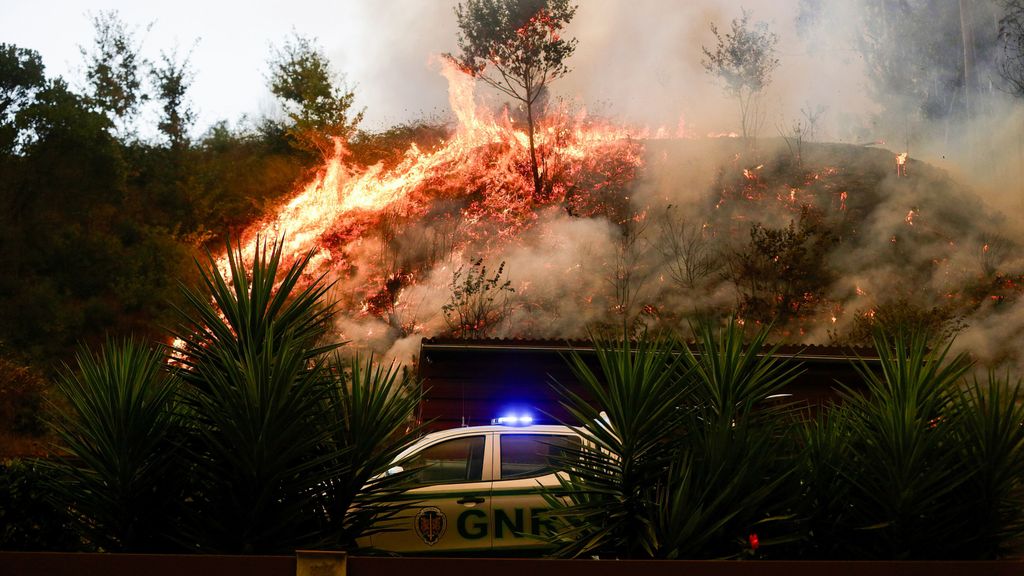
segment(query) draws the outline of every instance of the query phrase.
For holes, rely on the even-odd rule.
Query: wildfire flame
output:
[[[604,209],[576,192],[582,186],[600,187],[631,180],[642,162],[642,146],[635,130],[589,119],[584,109],[574,114],[563,108],[547,114],[535,129],[536,146],[543,159],[542,174],[559,176],[540,196],[535,193],[529,174],[529,139],[522,122],[517,122],[507,109],[497,114],[477,104],[474,79],[448,62],[442,62],[442,72],[449,82],[449,101],[457,123],[450,137],[429,151],[411,144],[397,164],[387,168],[382,163],[362,169],[350,162],[345,143],[336,139],[334,151],[314,177],[264,221],[253,226],[242,238],[243,259],[250,262],[260,238],[284,238],[283,253],[292,257],[314,251],[308,273],[357,274],[365,280],[346,306],[358,314],[384,315],[382,308],[401,307],[405,287],[418,281],[431,263],[391,264],[357,255],[366,240],[378,232],[386,218],[413,224],[427,219],[438,228],[448,224],[460,233],[446,245],[442,259],[457,260],[469,247],[478,252],[516,240],[536,220],[539,209],[560,207],[578,216],[589,216]],[[454,211],[437,215],[436,205],[446,202],[460,206]],[[217,261],[222,274],[228,271],[227,255]],[[677,132],[685,132],[685,123],[681,117]]]
[[[474,78],[445,60],[442,71],[449,83],[449,99],[456,123],[445,139],[432,145],[410,145],[396,161],[361,167],[339,139],[318,173],[265,219],[242,236],[243,261],[251,261],[258,241],[283,239],[286,259],[314,252],[308,274],[340,279],[339,307],[347,318],[358,320],[339,328],[342,337],[363,342],[386,335],[390,340],[440,329],[441,306],[429,301],[426,317],[418,311],[428,294],[450,294],[453,275],[466,263],[483,257],[496,270],[497,260],[535,238],[545,215],[571,216],[573,221],[601,221],[625,241],[629,230],[641,230],[657,219],[650,206],[630,206],[631,184],[643,165],[647,145],[655,152],[670,147],[646,139],[672,138],[670,129],[642,130],[606,123],[588,116],[585,110],[549,109],[535,127],[535,141],[545,186],[538,191],[533,184],[526,124],[508,106],[497,113],[477,103]],[[829,166],[799,172],[782,187],[773,187],[776,166],[752,165],[737,152],[715,185],[721,196],[708,205],[721,210],[700,224],[701,238],[747,235],[764,202],[773,201],[797,223],[805,210],[829,211],[846,222],[848,193],[839,167]],[[571,297],[584,309],[593,306],[625,315],[632,311],[655,319],[671,306],[656,299],[630,303],[603,298],[599,288],[584,286]],[[553,260],[546,269],[566,286],[580,278],[588,264]],[[549,296],[529,278],[513,278],[516,295],[537,294],[530,306],[550,312],[541,301]],[[628,269],[616,269],[614,250],[595,255],[595,266],[615,271],[615,281],[628,281]],[[903,216],[908,238],[929,231],[928,218],[915,223],[916,207]],[[813,310],[821,295],[809,292],[789,304],[792,311]],[[814,321],[845,323],[840,306]],[[694,138],[681,116],[674,138]],[[896,155],[897,173],[903,177],[908,156],[906,152]],[[673,285],[663,274],[656,276],[658,285]],[[227,256],[217,262],[222,272],[227,274]],[[804,325],[786,327],[804,336]],[[756,315],[749,314],[752,326],[762,322]],[[856,296],[868,296],[864,289],[855,286]],[[863,199],[852,210],[863,211]],[[730,133],[707,137],[736,137]],[[897,234],[887,238],[895,246]],[[864,315],[873,318],[874,308]]]
[[[906,164],[908,157],[908,152],[903,152],[896,155],[896,172],[898,177],[907,175],[906,168]]]

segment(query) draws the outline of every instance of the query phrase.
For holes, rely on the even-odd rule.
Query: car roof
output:
[[[425,445],[441,440],[488,433],[513,434],[543,434],[578,435],[571,427],[560,425],[538,425],[520,426],[498,425],[485,425],[483,426],[475,426],[461,427],[428,433],[416,441],[399,455],[396,460],[414,452]]]
[[[509,432],[513,433],[536,432],[553,432],[574,433],[571,428],[563,425],[537,424],[525,426],[507,425],[494,425],[471,426],[459,427],[430,433],[427,436],[448,434],[459,435],[464,432],[472,433],[489,432]]]

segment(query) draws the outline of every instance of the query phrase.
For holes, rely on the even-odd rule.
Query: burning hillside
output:
[[[549,111],[536,133],[544,186],[538,193],[532,182],[527,137],[520,120],[507,109],[492,113],[477,104],[471,79],[453,68],[446,70],[457,124],[446,139],[424,149],[411,144],[397,161],[361,169],[348,161],[342,143],[317,175],[271,218],[252,227],[244,239],[250,251],[258,235],[286,238],[286,254],[316,251],[312,272],[336,279],[340,335],[361,345],[404,356],[403,344],[434,335],[577,338],[590,329],[681,325],[694,314],[735,314],[753,324],[772,323],[781,338],[794,342],[829,343],[857,341],[876,316],[921,322],[941,331],[1014,306],[1020,282],[1007,240],[995,234],[1000,225],[973,194],[944,173],[912,159],[899,166],[895,153],[872,147],[764,140],[751,147],[738,138],[715,138],[626,128],[562,109]]]

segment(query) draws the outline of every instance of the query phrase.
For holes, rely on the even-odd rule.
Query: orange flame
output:
[[[535,145],[542,160],[541,171],[550,187],[538,198],[528,173],[529,137],[520,123],[514,120],[507,109],[498,115],[476,104],[475,80],[450,61],[443,61],[442,72],[449,82],[449,101],[457,122],[451,136],[430,151],[411,145],[395,166],[374,165],[364,169],[350,164],[344,142],[336,140],[334,151],[314,177],[265,220],[254,225],[242,238],[243,261],[251,261],[259,237],[284,238],[284,253],[290,258],[313,251],[309,273],[359,271],[362,286],[353,288],[345,307],[359,315],[372,314],[381,303],[396,313],[406,305],[404,288],[429,274],[416,275],[410,269],[395,270],[358,254],[363,241],[369,241],[385,216],[415,223],[428,216],[440,199],[452,200],[461,207],[452,217],[460,236],[445,247],[445,259],[458,258],[471,245],[476,252],[515,240],[536,218],[537,209],[559,204],[572,213],[587,217],[606,208],[573,191],[582,186],[576,181],[585,175],[596,189],[616,181],[628,182],[642,163],[642,147],[631,128],[602,123],[588,118],[585,109],[573,114],[564,108],[549,112],[535,127]],[[227,273],[227,255],[217,261],[221,272]],[[410,322],[410,331],[422,325]]]

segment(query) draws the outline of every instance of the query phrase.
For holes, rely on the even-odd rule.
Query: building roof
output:
[[[593,341],[581,339],[536,339],[514,338],[482,338],[470,339],[447,337],[423,338],[421,346],[423,351],[448,349],[479,350],[499,350],[545,352],[570,351],[589,351],[594,349]],[[787,344],[778,346],[774,354],[781,357],[819,361],[840,361],[847,362],[858,359],[869,360],[878,360],[878,355],[873,346],[844,346]],[[691,349],[698,353],[699,349],[694,343],[690,343]],[[765,346],[764,352],[771,350],[771,346]]]

